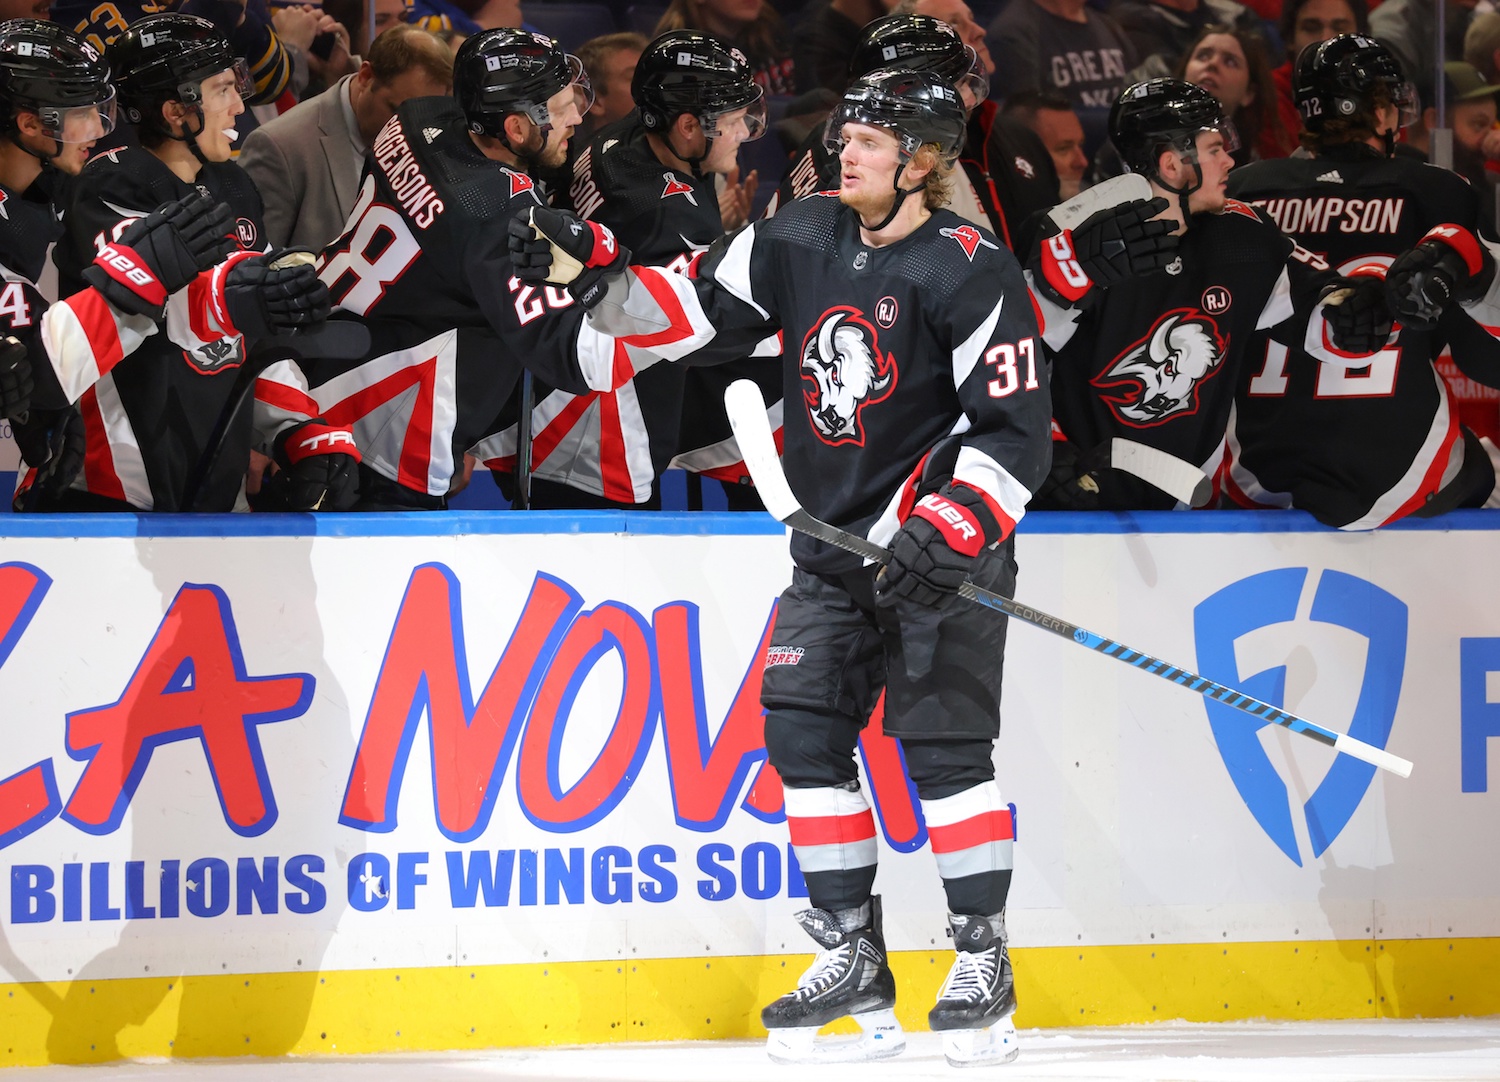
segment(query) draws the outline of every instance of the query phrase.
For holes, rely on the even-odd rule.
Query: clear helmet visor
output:
[[[522,112],[539,128],[549,129],[575,127],[592,106],[595,100],[594,91],[581,61],[575,55],[565,54],[569,81],[564,87],[544,102],[528,106]]]
[[[1221,136],[1223,141],[1223,148],[1226,153],[1233,154],[1240,150],[1242,143],[1235,125],[1226,118],[1221,125],[1200,129],[1197,135],[1212,134],[1217,134]]]
[[[61,143],[85,143],[97,140],[113,131],[117,122],[116,100],[113,88],[107,88],[107,96],[97,103],[76,106],[42,105],[37,114],[45,135]]]
[[[763,91],[756,86],[754,99],[747,104],[721,113],[703,115],[700,119],[705,135],[710,139],[738,137],[742,143],[757,140],[766,133],[768,125],[768,113]]]
[[[1397,108],[1399,115],[1398,123],[1401,129],[1415,124],[1421,115],[1421,106],[1420,97],[1413,83],[1407,81],[1389,85],[1392,104]]]
[[[205,110],[214,111],[228,109],[236,98],[242,103],[254,93],[255,86],[246,61],[237,57],[231,66],[195,84],[185,84],[179,88],[180,101],[189,102],[197,101]]]
[[[970,70],[955,81],[955,87],[966,107],[971,111],[980,102],[988,99],[990,88],[990,81],[983,64],[973,46],[964,45],[970,61]]]

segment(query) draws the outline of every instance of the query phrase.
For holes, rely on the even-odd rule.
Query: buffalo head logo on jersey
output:
[[[1179,415],[1197,412],[1199,384],[1221,369],[1227,345],[1211,318],[1193,309],[1181,308],[1165,313],[1146,335],[1118,356],[1105,371],[1090,381],[1101,393],[1118,421],[1132,427],[1151,427]]]
[[[859,414],[864,407],[887,398],[898,378],[894,359],[880,352],[877,331],[857,309],[844,306],[827,310],[805,337],[801,352],[802,379],[813,386],[804,388],[804,399],[816,433],[826,444],[851,443],[863,447],[865,437]]]

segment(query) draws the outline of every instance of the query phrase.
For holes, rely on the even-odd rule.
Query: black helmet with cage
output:
[[[493,137],[518,154],[519,148],[511,147],[504,129],[505,118],[517,114],[527,116],[545,136],[554,124],[548,101],[566,88],[575,87],[580,91],[580,111],[585,113],[592,103],[592,90],[581,61],[548,37],[521,29],[495,28],[467,37],[456,54],[454,66],[454,95],[473,133]]]
[[[1418,97],[1412,85],[1406,78],[1396,57],[1382,43],[1364,35],[1350,34],[1307,45],[1298,57],[1293,69],[1293,97],[1303,121],[1303,127],[1316,138],[1326,133],[1331,122],[1344,121],[1346,128],[1363,136],[1375,134],[1377,108],[1384,102],[1398,110],[1398,126],[1403,127],[1415,121],[1419,111]],[[1388,154],[1394,152],[1395,130],[1385,132]]]
[[[36,114],[45,136],[57,143],[91,142],[114,130],[116,114],[115,92],[110,83],[110,68],[92,45],[62,25],[31,19],[15,19],[0,23],[0,120],[13,142],[46,161],[50,157],[22,144],[16,118],[21,111]]]
[[[989,92],[989,79],[974,49],[964,43],[953,26],[931,16],[918,14],[892,14],[876,19],[865,27],[850,59],[849,74],[851,82],[870,72],[883,69],[923,70],[936,72],[959,88],[968,88],[974,102],[985,100]]]

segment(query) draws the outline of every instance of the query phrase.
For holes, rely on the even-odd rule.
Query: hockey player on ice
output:
[[[1060,433],[1051,476],[1033,506],[1064,509],[1172,509],[1183,498],[1148,472],[1124,471],[1110,453],[1120,439],[1142,446],[1198,478],[1208,501],[1222,461],[1236,381],[1259,331],[1329,362],[1347,364],[1351,355],[1365,356],[1385,345],[1391,326],[1382,283],[1369,277],[1337,279],[1319,256],[1298,247],[1261,211],[1225,196],[1236,135],[1215,97],[1197,86],[1175,79],[1155,79],[1127,88],[1111,110],[1111,139],[1132,172],[1099,185],[1053,211],[1027,267],[1039,304],[1050,358],[1055,417]]]
[[[1397,131],[1416,116],[1416,96],[1392,53],[1374,38],[1346,35],[1305,47],[1297,62],[1292,83],[1304,124],[1303,143],[1309,154],[1251,164],[1230,175],[1229,192],[1270,214],[1290,236],[1343,272],[1386,278],[1388,299],[1401,321],[1399,336],[1367,362],[1318,360],[1303,348],[1259,336],[1239,383],[1229,441],[1228,496],[1243,506],[1297,507],[1308,511],[1325,524],[1345,529],[1372,529],[1410,514],[1425,518],[1456,507],[1483,506],[1495,488],[1494,468],[1481,441],[1459,423],[1450,391],[1433,363],[1446,344],[1464,374],[1482,384],[1500,387],[1500,346],[1489,329],[1500,323],[1493,239],[1479,237],[1479,194],[1458,174],[1394,154]]]
[[[1034,316],[1020,268],[994,237],[943,208],[968,117],[951,81],[928,72],[876,71],[853,82],[827,129],[840,161],[840,190],[798,200],[710,247],[693,277],[625,264],[579,221],[543,208],[513,223],[511,249],[519,276],[564,283],[593,299],[589,321],[626,344],[645,340],[666,359],[707,365],[743,356],[748,346],[779,330],[783,334],[784,462],[791,487],[812,515],[893,549],[884,571],[803,534],[792,537],[793,583],[780,599],[762,686],[767,754],[783,780],[789,829],[813,907],[796,917],[820,949],[797,986],[762,1011],[773,1059],[801,1062],[896,1055],[903,1047],[875,886],[878,845],[871,807],[860,787],[853,749],[882,689],[886,732],[900,739],[929,830],[946,898],[956,957],[929,1020],[954,1064],[1001,1062],[1015,1055],[1013,986],[1003,917],[1011,877],[1013,824],[994,774],[1005,623],[953,596],[966,576],[1008,596],[1014,592],[1013,529],[1046,471],[1051,407]],[[861,1025],[862,1037],[842,1045],[817,1042],[819,1027],[849,1015]]]

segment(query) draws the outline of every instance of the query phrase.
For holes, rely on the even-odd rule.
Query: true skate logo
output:
[[[316,453],[321,445],[327,444],[327,449],[324,453],[331,452],[336,445],[345,444],[353,447],[355,442],[352,432],[344,430],[328,430],[314,435],[299,442],[299,449],[305,453]]]
[[[1092,379],[1090,384],[1102,392],[1104,400],[1120,423],[1136,428],[1156,426],[1178,415],[1194,414],[1199,406],[1199,383],[1220,371],[1227,346],[1213,319],[1191,308],[1174,309],[1160,318],[1147,335],[1120,354],[1105,371]]]
[[[531,177],[524,173],[515,172],[508,169],[501,169],[509,177],[510,185],[510,196],[513,200],[520,194],[534,191],[534,185]]]
[[[947,227],[940,229],[940,235],[956,240],[960,244],[971,263],[977,250],[981,245],[994,250],[998,250],[998,245],[984,238],[976,227],[969,225],[964,225],[959,227]]]
[[[826,311],[802,343],[800,366],[804,382],[803,398],[816,434],[824,443],[864,445],[864,433],[860,419],[861,409],[888,397],[897,380],[895,359],[880,352],[876,328],[856,309],[842,305]]]
[[[680,180],[671,173],[667,172],[663,174],[665,186],[661,196],[663,200],[675,195],[683,195],[694,206],[698,206],[694,190],[691,185]]]
[[[766,668],[782,665],[798,665],[805,654],[804,648],[772,645],[767,650],[765,664]]]
[[[1206,677],[1277,707],[1286,707],[1288,690],[1303,685],[1319,661],[1315,651],[1320,635],[1303,640],[1298,631],[1322,625],[1342,628],[1366,640],[1363,680],[1349,695],[1353,710],[1348,733],[1378,748],[1386,748],[1397,711],[1406,661],[1409,613],[1406,603],[1370,581],[1331,569],[1316,573],[1303,566],[1266,570],[1231,583],[1199,603],[1193,611],[1198,670]],[[1301,762],[1292,768],[1296,789],[1291,793],[1267,751],[1276,741],[1263,742],[1264,719],[1257,723],[1243,712],[1210,699],[1204,699],[1214,739],[1234,787],[1263,831],[1294,864],[1304,864],[1294,819],[1304,817],[1313,858],[1323,855],[1355,814],[1376,772],[1374,767],[1346,755],[1336,756],[1308,798],[1305,790],[1314,783]],[[1303,598],[1313,586],[1311,603]]]

